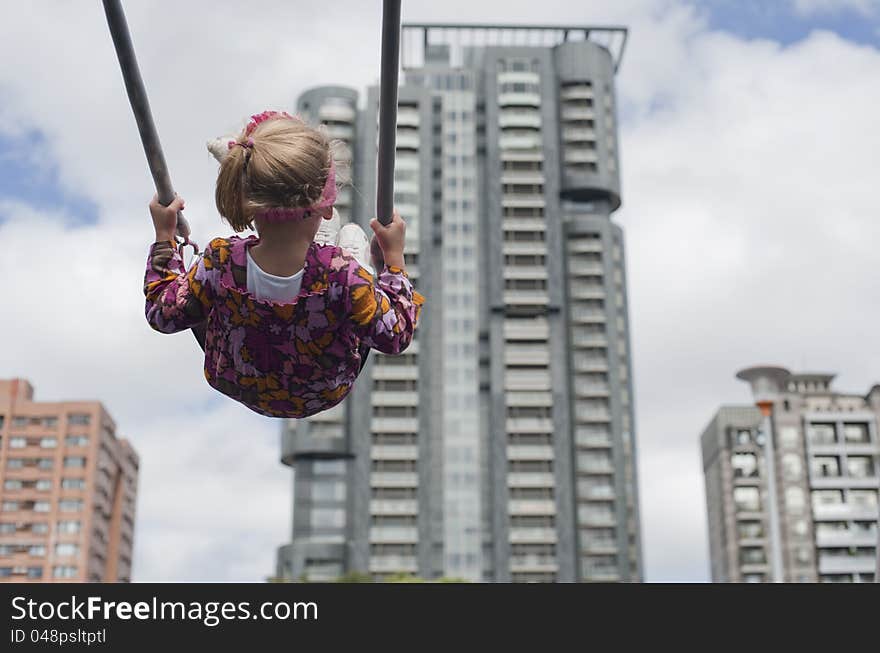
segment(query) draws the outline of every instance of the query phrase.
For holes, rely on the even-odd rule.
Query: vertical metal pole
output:
[[[138,128],[150,170],[157,190],[159,202],[166,206],[174,200],[174,193],[164,156],[155,126],[146,92],[136,59],[126,19],[119,0],[103,0],[105,12],[121,69],[130,103]],[[177,230],[181,238],[187,241],[191,231],[188,223],[181,213],[178,213]]]
[[[401,0],[383,0],[383,25],[382,32],[378,154],[377,171],[377,218],[384,225],[391,224],[393,208],[393,181],[395,157],[400,33]]]
[[[767,471],[767,485],[770,539],[770,547],[773,582],[779,583],[783,581],[783,562],[781,540],[781,531],[777,492],[775,454],[772,421],[772,402],[758,402],[763,415],[761,429],[765,438],[764,446]]]
[[[136,59],[126,19],[119,0],[103,0],[106,17],[123,76],[129,100],[138,128],[148,163],[157,191],[159,202],[166,206],[174,200],[174,193],[164,156],[152,116],[146,92]],[[187,243],[195,245],[189,241],[190,227],[181,211],[177,214],[177,234]],[[193,334],[203,351],[205,348],[205,323],[192,327]]]

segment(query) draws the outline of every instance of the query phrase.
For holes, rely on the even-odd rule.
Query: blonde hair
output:
[[[249,138],[243,130],[236,142],[243,146],[233,146],[221,164],[216,186],[215,198],[218,211],[230,224],[237,233],[251,226],[254,214],[267,209],[279,207],[285,208],[308,207],[319,200],[329,172],[332,159],[331,143],[323,132],[308,125],[299,119],[274,118],[258,124]]]

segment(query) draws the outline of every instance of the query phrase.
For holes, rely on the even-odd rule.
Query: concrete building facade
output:
[[[405,25],[404,30],[404,83],[399,89],[395,204],[407,221],[406,268],[427,301],[415,342],[401,357],[372,355],[339,420],[341,427],[322,439],[305,434],[314,426],[287,425],[283,437],[284,461],[295,466],[293,541],[279,550],[277,575],[287,578],[325,578],[356,570],[380,578],[403,573],[429,578],[448,576],[476,581],[636,581],[642,578],[635,458],[636,452],[623,233],[610,216],[621,204],[614,78],[625,40],[625,31],[578,28]],[[365,226],[374,213],[378,88],[370,88],[356,123],[354,181],[357,194],[353,218]],[[316,486],[329,499],[313,502]],[[329,476],[317,481],[316,466]]]
[[[701,436],[706,488],[712,580],[718,582],[869,582],[875,580],[878,562],[878,491],[880,386],[873,386],[866,395],[837,392],[830,387],[834,374],[792,373],[783,368],[762,367],[745,369],[737,375],[752,384],[757,406],[722,406]]]
[[[0,582],[127,582],[131,580],[131,570],[139,457],[127,441],[117,438],[115,422],[98,401],[36,402],[33,398],[34,388],[24,379],[0,380]]]

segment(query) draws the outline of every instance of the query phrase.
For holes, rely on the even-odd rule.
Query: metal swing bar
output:
[[[401,0],[383,0],[383,15],[379,112],[379,128],[377,174],[377,218],[384,226],[392,222],[393,203],[393,184],[395,156],[398,86],[398,76],[400,49],[401,17]]]

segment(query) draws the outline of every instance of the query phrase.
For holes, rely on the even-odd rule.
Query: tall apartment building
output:
[[[278,577],[328,579],[346,572],[365,572],[379,578],[402,573],[429,578],[448,576],[477,581],[638,581],[642,577],[635,458],[636,452],[623,235],[610,216],[621,204],[614,82],[627,32],[620,29],[408,25],[403,27],[404,84],[399,88],[394,202],[407,221],[406,268],[427,300],[416,339],[402,356],[372,355],[345,407],[307,422],[287,424],[283,433],[282,461],[295,467],[293,539],[278,551]],[[322,107],[345,105],[347,125],[355,124],[353,219],[366,226],[374,211],[379,89],[370,88],[354,120],[355,91],[330,87],[305,93],[298,105],[323,121]]]
[[[32,385],[22,379],[0,380],[0,581],[30,582],[128,582],[131,578],[133,536],[138,465],[138,456],[129,443],[116,437],[114,421],[98,401],[34,402]]]
[[[832,374],[797,374],[776,366],[744,369],[736,376],[751,383],[757,406],[722,406],[701,436],[706,486],[712,578],[716,582],[867,582],[875,580],[878,563],[878,492],[880,385],[873,386],[866,395],[836,392],[831,388]]]

